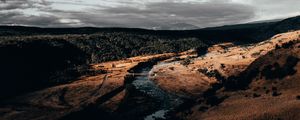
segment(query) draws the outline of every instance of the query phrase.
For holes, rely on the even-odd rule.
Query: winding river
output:
[[[127,87],[126,87],[130,94],[128,96],[128,103],[125,104],[134,104],[132,107],[128,106],[126,107],[130,107],[133,112],[133,114],[138,115],[135,117],[143,117],[144,120],[166,119],[168,119],[168,114],[181,104],[183,103],[183,99],[175,95],[166,92],[158,87],[153,81],[149,79],[152,68],[153,70],[154,63],[153,65],[149,64],[150,65],[142,65],[142,67],[137,70],[135,70],[133,76],[132,81],[131,83],[127,84]],[[165,63],[159,63],[155,65],[160,65]],[[139,110],[134,110],[134,109],[138,109]],[[138,118],[141,119],[143,118]]]

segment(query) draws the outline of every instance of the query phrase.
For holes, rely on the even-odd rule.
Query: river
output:
[[[164,91],[164,90],[160,89],[153,81],[149,79],[151,71],[152,70],[154,65],[148,64],[150,65],[145,65],[137,70],[134,71],[134,74],[139,74],[134,76],[132,82],[126,86],[129,93],[128,98],[127,96],[128,102],[129,103],[125,103],[133,106],[126,106],[131,109],[132,113],[129,112],[129,115],[133,115],[135,114],[136,119],[152,120],[159,119],[168,119],[168,114],[172,111],[178,106],[183,103],[183,99],[177,96]],[[165,64],[163,63],[158,63],[158,65],[161,64]],[[138,110],[133,110],[136,109]],[[143,118],[138,118],[141,117]]]

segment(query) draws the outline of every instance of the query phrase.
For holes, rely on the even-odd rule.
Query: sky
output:
[[[0,25],[19,25],[45,27],[125,27],[135,28],[158,29],[186,29],[199,27],[200,28],[226,25],[244,23],[256,21],[284,18],[300,15],[300,0],[0,0]]]

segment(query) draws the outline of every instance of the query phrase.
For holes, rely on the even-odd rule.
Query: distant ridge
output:
[[[254,42],[258,42],[269,38],[279,33],[287,32],[293,30],[300,30],[300,16],[290,18],[279,21],[276,20],[272,21],[268,21],[264,22],[232,25],[228,25],[224,26],[190,30],[153,30],[137,28],[102,28],[90,27],[68,28],[44,28],[36,27],[14,26],[0,26],[0,36],[28,35],[51,35],[74,34],[91,34],[104,32],[107,33],[118,32],[138,34],[143,34],[159,36],[168,36],[180,38],[187,38],[185,37],[193,38],[197,38],[205,41],[209,40],[210,41],[220,41],[218,42],[229,41],[236,42],[237,44],[242,41],[242,43],[249,42],[249,43]],[[178,24],[178,26],[182,26],[182,24]],[[189,27],[197,27],[192,25]]]

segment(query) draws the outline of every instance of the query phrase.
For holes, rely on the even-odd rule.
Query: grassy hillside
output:
[[[239,81],[233,82],[237,84],[229,83],[233,86],[239,86],[239,89],[230,89],[230,91],[220,91],[216,93],[217,102],[219,99],[219,104],[211,107],[211,109],[203,108],[199,108],[199,112],[194,113],[192,117],[194,119],[209,119],[218,120],[225,119],[266,120],[276,120],[280,119],[287,120],[295,120],[299,118],[300,107],[300,96],[299,92],[300,84],[299,76],[300,64],[299,65],[300,58],[299,39],[298,42],[292,42],[279,47],[275,50],[270,52],[266,55],[259,58],[254,62],[240,75],[240,79],[234,79]],[[221,99],[221,96],[226,96],[226,99]]]

